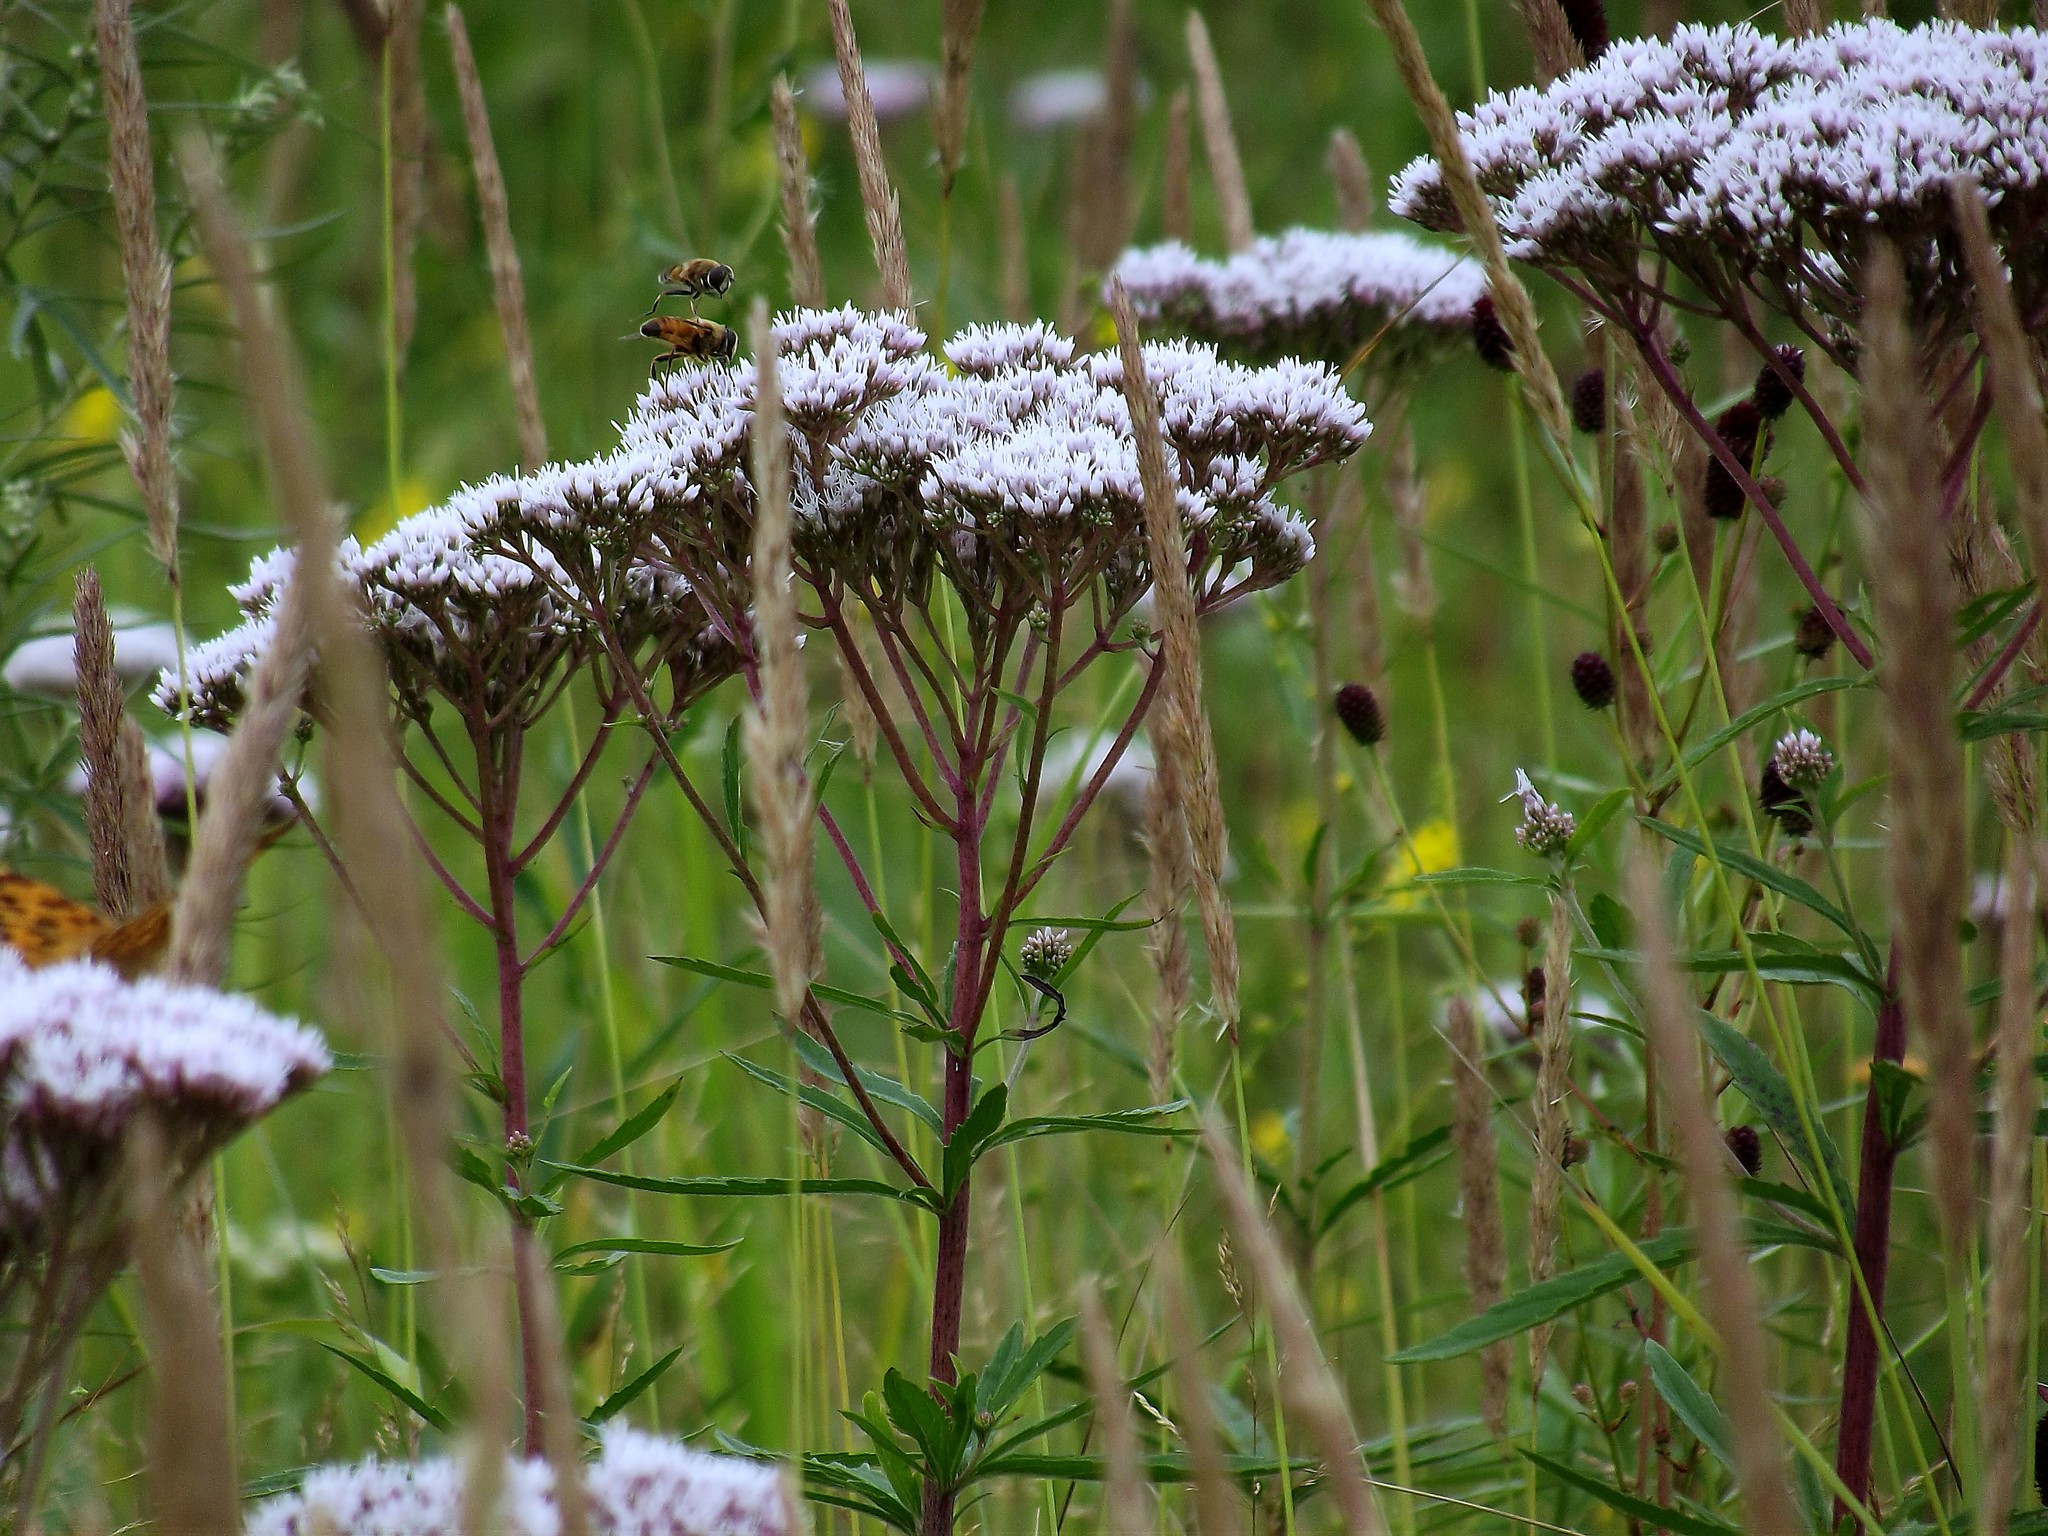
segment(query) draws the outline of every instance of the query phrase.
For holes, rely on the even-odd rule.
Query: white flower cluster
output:
[[[1843,322],[1854,319],[1853,271],[1873,232],[1894,236],[1926,279],[1950,276],[1948,184],[1965,171],[1983,182],[2000,235],[2032,232],[2048,189],[2048,35],[2029,29],[1995,31],[1938,21],[1910,29],[1876,18],[1802,38],[1778,39],[1749,26],[1680,26],[1669,39],[1619,39],[1593,64],[1541,87],[1496,94],[1460,118],[1465,147],[1515,257],[1551,267],[1580,267],[1600,281],[1631,282],[1643,243],[1718,289],[1746,283],[1767,299]],[[1438,230],[1458,224],[1437,162],[1424,157],[1403,170],[1389,199],[1394,211]]]
[[[1782,736],[1775,745],[1769,763],[1786,785],[1795,790],[1808,790],[1818,787],[1834,771],[1835,759],[1824,739],[1810,730],[1802,728]]]
[[[693,1451],[675,1440],[614,1426],[605,1432],[600,1458],[584,1474],[592,1528],[600,1536],[793,1536],[799,1522],[781,1470],[770,1463]],[[447,1458],[410,1463],[365,1462],[314,1469],[295,1493],[272,1499],[257,1510],[247,1528],[248,1536],[455,1536],[462,1528],[462,1467]],[[508,1461],[499,1509],[486,1526],[507,1536],[556,1536],[560,1528],[551,1467],[537,1461]]]
[[[1473,304],[1485,293],[1484,275],[1474,262],[1401,233],[1342,233],[1300,228],[1257,240],[1250,249],[1220,261],[1202,258],[1179,241],[1129,250],[1120,259],[1111,277],[1123,281],[1141,325],[1213,342],[1234,354],[1263,359],[1294,356],[1343,365],[1377,337],[1373,370],[1384,371],[1424,361],[1468,333]]]
[[[1112,606],[1127,606],[1144,589],[1142,503],[1135,446],[1115,356],[1082,356],[1044,326],[987,326],[961,332],[947,349],[951,372],[925,351],[926,337],[903,318],[845,307],[783,315],[774,325],[778,378],[793,446],[798,566],[810,582],[914,602],[935,576],[953,582],[971,612],[1021,617],[1034,603],[1079,601],[1099,578],[1113,579]],[[469,702],[479,680],[500,692],[529,685],[604,626],[630,650],[652,640],[658,658],[698,682],[733,671],[749,625],[754,367],[746,360],[676,370],[649,385],[609,454],[483,482],[404,522],[370,548],[342,553],[391,658],[399,690]],[[1162,343],[1146,349],[1202,597],[1209,606],[1294,575],[1313,552],[1307,526],[1273,496],[1284,478],[1358,449],[1371,427],[1333,369],[1294,361],[1258,368],[1224,360],[1208,344]],[[194,655],[195,719],[217,726],[231,717],[289,570],[288,555],[262,558],[235,593],[251,621]],[[157,698],[174,709],[176,681],[167,678]]]
[[[1543,797],[1522,769],[1516,769],[1514,790],[1503,799],[1520,799],[1524,817],[1516,831],[1516,840],[1525,850],[1539,857],[1554,857],[1564,854],[1576,829],[1576,820],[1572,813]]]
[[[55,1202],[82,1194],[73,1185],[81,1176],[104,1168],[135,1116],[146,1109],[157,1113],[185,1151],[216,1144],[328,1070],[332,1060],[316,1032],[270,1014],[246,998],[152,978],[129,982],[109,967],[85,961],[32,968],[0,949],[0,1231],[17,1232],[38,1220]]]

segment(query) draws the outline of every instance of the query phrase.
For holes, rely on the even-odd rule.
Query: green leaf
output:
[[[1075,1321],[1067,1318],[1024,1347],[1022,1324],[1013,1325],[980,1376],[977,1397],[978,1411],[999,1422],[1058,1355],[1064,1351],[1076,1331]]]
[[[647,1369],[627,1382],[593,1408],[586,1421],[594,1425],[603,1423],[628,1406],[650,1388],[684,1353],[683,1347],[679,1346],[651,1364]]]
[[[1578,858],[1597,838],[1606,826],[1631,798],[1633,791],[1625,787],[1613,790],[1604,795],[1579,818],[1574,832],[1568,843],[1566,854],[1567,858]]]
[[[998,1083],[982,1095],[945,1145],[943,1153],[941,1194],[944,1202],[949,1205],[988,1142],[1002,1126],[1007,1107],[1007,1087]]]
[[[773,990],[773,978],[766,973],[725,965],[691,956],[652,956],[656,962],[710,978],[727,981],[764,991]],[[920,1017],[895,1008],[885,1000],[820,983],[813,983],[810,990],[820,1001],[901,1021],[915,1021]],[[837,1076],[836,1065],[830,1075]]]
[[[1000,1146],[1042,1136],[1101,1131],[1123,1134],[1183,1137],[1198,1134],[1197,1128],[1188,1126],[1164,1126],[1154,1122],[1190,1107],[1190,1101],[1183,1099],[1160,1105],[1092,1115],[1026,1117],[1009,1122],[989,1138],[982,1150],[986,1152]]]
[[[605,1161],[643,1137],[654,1128],[673,1106],[684,1085],[684,1079],[679,1076],[644,1106],[607,1135],[581,1153],[575,1160],[579,1164],[594,1165]]]
[[[721,778],[724,806],[730,834],[734,842],[744,852],[748,841],[741,803],[742,715],[736,713],[727,729],[723,744],[721,764]]]
[[[1452,1128],[1447,1125],[1425,1132],[1379,1162],[1365,1177],[1336,1198],[1321,1215],[1319,1231],[1325,1233],[1352,1207],[1376,1193],[1383,1192],[1424,1173],[1448,1156]]]
[[[1457,1357],[1519,1334],[1638,1279],[1639,1272],[1628,1254],[1614,1253],[1522,1290],[1434,1338],[1387,1357],[1391,1363],[1414,1364]],[[1638,1245],[1646,1260],[1661,1269],[1685,1262],[1694,1255],[1690,1234],[1676,1228]]]
[[[718,1176],[668,1177],[628,1174],[611,1170],[548,1162],[547,1168],[594,1182],[656,1194],[721,1198],[789,1198],[794,1181],[786,1177]],[[932,1200],[923,1190],[858,1178],[815,1177],[801,1179],[801,1192],[808,1194],[868,1196],[892,1199],[932,1210]]]
[[[320,1347],[348,1364],[432,1427],[444,1433],[451,1433],[453,1426],[449,1415],[429,1403],[418,1394],[398,1381],[374,1361],[323,1341]]]
[[[1613,950],[1624,951],[1631,947],[1633,924],[1621,905],[1604,891],[1595,894],[1587,905],[1587,917],[1595,935],[1603,945]]]
[[[757,1065],[734,1053],[726,1052],[726,1059],[757,1080],[774,1088],[786,1097],[793,1094],[804,1104],[851,1130],[874,1149],[887,1155],[887,1146],[859,1110],[824,1088],[794,1081],[784,1075]]]
[[[1853,938],[1861,939],[1862,935],[1850,918],[1809,883],[1717,841],[1712,846],[1712,854],[1724,867],[1784,896],[1818,914]],[[1653,818],[1640,817],[1640,823],[1658,835],[1702,857],[1710,857],[1709,844],[1695,833]]]
[[[2048,730],[2048,714],[2010,708],[1985,712],[1964,711],[1958,716],[1961,739],[1966,743],[1978,743],[2005,734]]]
[[[1545,887],[1548,882],[1541,877],[1515,874],[1490,868],[1473,866],[1412,876],[1406,885],[1456,887],[1490,886]]]
[[[672,1240],[629,1237],[595,1239],[570,1245],[556,1251],[553,1262],[558,1266],[568,1259],[590,1253],[613,1255],[641,1254],[653,1256],[693,1257],[714,1255],[727,1252],[739,1246],[741,1239],[709,1244],[693,1244]]]
[[[1653,1528],[1674,1532],[1681,1536],[1741,1536],[1736,1526],[1679,1509],[1658,1505],[1612,1487],[1576,1467],[1552,1459],[1525,1447],[1516,1447],[1519,1453],[1549,1476],[1578,1489],[1633,1519]]]
[[[924,1098],[895,1079],[855,1064],[854,1069],[857,1080],[872,1098],[908,1111],[935,1133],[943,1134],[943,1122],[937,1110]],[[839,1064],[824,1045],[803,1032],[797,1032],[794,1037],[796,1048],[803,1062],[819,1075],[835,1081],[843,1081]]]
[[[1697,1008],[1694,1017],[1710,1051],[1811,1177],[1829,1182],[1839,1209],[1846,1215],[1855,1208],[1839,1153],[1824,1122],[1814,1115],[1814,1129],[1820,1144],[1821,1165],[1815,1166],[1792,1090],[1776,1066],[1760,1048],[1724,1020]]]
[[[1645,1346],[1652,1376],[1660,1395],[1700,1443],[1726,1467],[1733,1469],[1735,1465],[1731,1449],[1732,1436],[1724,1415],[1712,1399],[1668,1351],[1654,1340],[1647,1340]]]

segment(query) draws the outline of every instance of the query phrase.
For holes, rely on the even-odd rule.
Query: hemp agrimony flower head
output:
[[[1055,979],[1073,958],[1075,947],[1071,936],[1063,929],[1042,927],[1029,934],[1020,946],[1020,968],[1025,976],[1049,982]]]
[[[1516,832],[1516,841],[1529,853],[1546,858],[1562,856],[1576,830],[1576,819],[1572,814],[1544,798],[1529,779],[1525,771],[1516,769],[1515,789],[1503,800],[1520,798],[1524,817]]]
[[[1400,233],[1341,233],[1299,228],[1255,241],[1249,249],[1219,261],[1202,258],[1179,241],[1129,250],[1120,258],[1110,280],[1122,279],[1142,326],[1213,342],[1231,354],[1256,361],[1301,356],[1342,366],[1377,337],[1373,371],[1390,372],[1423,363],[1455,344],[1485,283],[1474,262]]]
[[[1794,790],[1809,791],[1819,786],[1835,768],[1834,756],[1822,738],[1812,731],[1803,728],[1787,734],[1775,744],[1769,763],[1783,782]]]
[[[605,1431],[600,1457],[583,1475],[591,1529],[598,1536],[793,1536],[799,1522],[780,1469],[770,1463],[695,1451],[674,1440],[614,1425]],[[377,1461],[317,1467],[307,1474],[296,1492],[271,1499],[256,1510],[248,1527],[249,1536],[445,1536],[464,1528],[465,1469],[453,1459],[434,1458],[410,1463]],[[512,1536],[555,1536],[560,1528],[551,1466],[540,1460],[507,1460],[497,1511],[477,1526]]]
[[[1459,119],[1465,147],[1514,257],[1557,271],[1576,269],[1598,297],[1640,292],[1642,256],[1660,256],[1722,304],[1745,290],[1804,323],[1844,362],[1860,304],[1855,274],[1873,233],[1888,234],[1907,254],[1910,289],[1942,318],[1962,320],[1966,298],[1948,211],[1949,182],[1966,171],[1982,180],[1995,232],[2011,256],[2022,314],[2038,309],[2048,278],[2032,237],[2048,201],[2048,41],[2034,29],[1982,30],[1942,21],[1908,29],[1877,18],[1798,38],[1777,38],[1750,25],[1678,27],[1668,39],[1617,39],[1592,63],[1549,84],[1494,94]],[[1423,157],[1397,176],[1388,204],[1396,213],[1442,231],[1458,225],[1439,165]]]

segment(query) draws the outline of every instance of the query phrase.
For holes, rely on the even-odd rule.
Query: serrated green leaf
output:
[[[604,1423],[628,1406],[658,1381],[684,1352],[683,1347],[677,1347],[653,1363],[645,1370],[596,1405],[587,1417],[587,1422],[594,1425]]]
[[[1861,940],[1860,931],[1846,914],[1808,882],[1716,841],[1712,846],[1713,854],[1726,869],[1778,893],[1821,916],[1853,938]],[[1638,822],[1658,835],[1701,857],[1709,857],[1709,843],[1693,832],[1650,817],[1640,817]]]
[[[872,1148],[887,1155],[887,1146],[859,1110],[824,1088],[791,1080],[785,1075],[760,1066],[734,1053],[726,1052],[726,1058],[749,1075],[787,1097],[793,1094],[804,1104],[852,1131]]]
[[[452,1432],[452,1422],[448,1414],[429,1403],[416,1392],[400,1383],[378,1364],[355,1353],[323,1341],[319,1346],[349,1365],[431,1426],[444,1433]]]
[[[595,1239],[566,1246],[556,1251],[553,1261],[558,1265],[568,1259],[590,1253],[684,1257],[707,1256],[728,1252],[740,1245],[740,1238],[712,1244],[693,1244],[672,1240],[629,1237]]]
[[[546,1167],[589,1181],[656,1194],[716,1198],[789,1198],[794,1180],[784,1177],[724,1176],[668,1177],[628,1174],[607,1169],[548,1163]],[[801,1179],[801,1192],[808,1194],[864,1196],[893,1199],[928,1210],[934,1208],[930,1197],[922,1190],[858,1178],[814,1177]]]
[[[1760,1047],[1715,1015],[1696,1008],[1694,1018],[1712,1054],[1811,1177],[1829,1182],[1839,1209],[1846,1214],[1854,1210],[1854,1202],[1839,1153],[1825,1124],[1816,1115],[1813,1128],[1819,1141],[1821,1162],[1816,1166],[1790,1085]]]
[[[1571,1465],[1552,1459],[1525,1447],[1516,1447],[1517,1451],[1549,1476],[1576,1488],[1650,1528],[1673,1532],[1680,1536],[1742,1536],[1736,1526],[1682,1510],[1653,1503],[1613,1487]]]
[[[893,1078],[860,1066],[856,1062],[854,1069],[857,1080],[872,1098],[908,1111],[935,1133],[943,1133],[943,1122],[937,1110],[924,1098]],[[820,1075],[834,1081],[843,1081],[838,1063],[824,1045],[806,1034],[799,1032],[794,1037],[797,1051],[805,1064]]]
[[[1160,1105],[1093,1115],[1025,1117],[1009,1122],[988,1139],[981,1151],[986,1152],[1007,1144],[1043,1136],[1101,1131],[1128,1135],[1187,1136],[1198,1134],[1197,1128],[1186,1126],[1163,1126],[1154,1122],[1190,1107],[1190,1101],[1183,1099]]]
[[[1382,1160],[1361,1180],[1354,1184],[1328,1206],[1320,1218],[1319,1231],[1326,1232],[1352,1207],[1376,1193],[1384,1192],[1424,1173],[1449,1156],[1452,1130],[1447,1124],[1425,1132]]]
[[[579,1164],[590,1165],[601,1163],[639,1140],[655,1127],[674,1104],[684,1085],[684,1079],[679,1076],[638,1111],[624,1121],[610,1133],[583,1151],[574,1161]]]

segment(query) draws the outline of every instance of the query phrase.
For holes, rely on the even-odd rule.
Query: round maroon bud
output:
[[[1660,553],[1668,555],[1676,551],[1681,543],[1681,534],[1677,523],[1668,521],[1659,524],[1653,532],[1652,541],[1654,546]]]
[[[1810,605],[1798,616],[1794,638],[1794,647],[1797,653],[1812,660],[1824,659],[1836,640],[1835,632],[1818,605]]]
[[[1580,653],[1571,663],[1570,674],[1573,690],[1588,709],[1602,709],[1612,704],[1616,696],[1616,680],[1612,668],[1606,659],[1596,651]]]
[[[1518,942],[1525,951],[1533,949],[1542,937],[1542,926],[1538,919],[1532,916],[1524,916],[1516,922],[1515,933]]]
[[[1337,718],[1354,740],[1364,746],[1375,746],[1385,738],[1386,722],[1383,709],[1373,690],[1364,684],[1355,682],[1342,685],[1334,695],[1333,708]]]
[[[1542,967],[1531,967],[1526,971],[1523,982],[1522,992],[1525,1009],[1525,1030],[1533,1036],[1542,1026],[1545,1018],[1545,1000],[1547,988],[1546,974]]]
[[[1514,343],[1500,319],[1491,295],[1482,295],[1474,302],[1471,313],[1471,328],[1475,347],[1482,361],[1499,371],[1512,372],[1514,368]]]
[[[1753,386],[1750,399],[1763,420],[1774,421],[1786,414],[1797,400],[1790,386],[1768,360],[1760,370]],[[1773,349],[1773,356],[1780,367],[1795,380],[1803,381],[1805,373],[1805,355],[1802,349],[1790,344]]]
[[[1573,424],[1581,433],[1597,434],[1605,430],[1607,407],[1605,370],[1596,366],[1585,370],[1574,380],[1571,391],[1570,408]]]
[[[1782,778],[1773,762],[1766,762],[1759,779],[1758,798],[1763,809],[1790,837],[1801,837],[1811,832],[1813,825],[1805,797]]]
[[[1762,1162],[1762,1149],[1759,1134],[1752,1125],[1736,1125],[1728,1128],[1725,1133],[1725,1142],[1730,1152],[1747,1176],[1754,1178],[1760,1173]]]
[[[1571,33],[1578,42],[1588,62],[1596,61],[1606,49],[1609,41],[1609,29],[1603,0],[1561,0],[1561,6]]]
[[[1706,514],[1713,519],[1731,521],[1739,519],[1747,507],[1747,498],[1742,488],[1722,463],[1717,459],[1710,459],[1706,466],[1703,484],[1703,503]]]
[[[1568,1130],[1560,1158],[1560,1168],[1567,1170],[1586,1161],[1590,1153],[1590,1143],[1584,1138]]]

